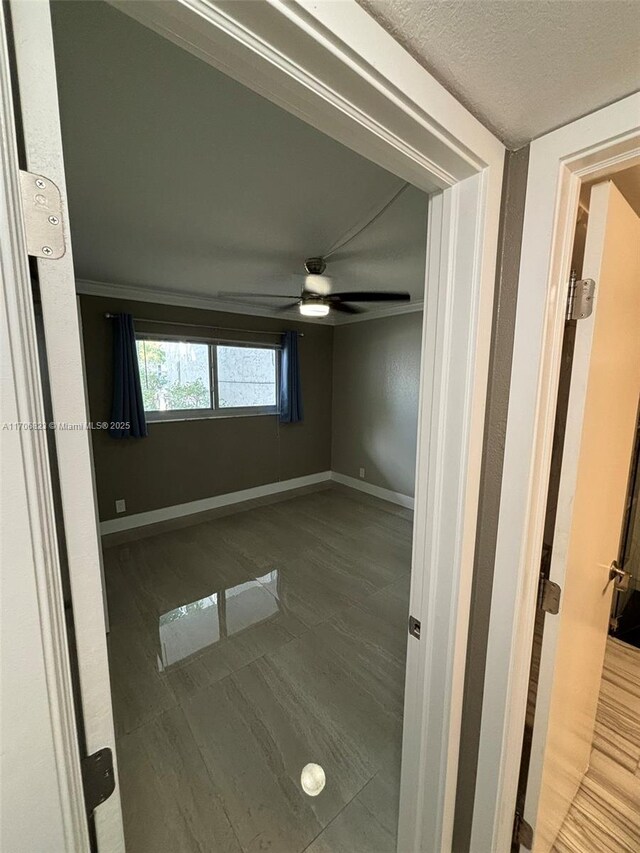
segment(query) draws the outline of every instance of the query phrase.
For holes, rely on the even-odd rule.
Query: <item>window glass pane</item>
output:
[[[276,362],[277,350],[269,348],[259,348],[217,345],[218,397],[220,408],[243,407],[276,407]]]
[[[211,408],[211,387],[208,352],[209,348],[207,344],[174,341],[144,340],[138,339],[137,344],[140,377],[145,411],[163,411]]]

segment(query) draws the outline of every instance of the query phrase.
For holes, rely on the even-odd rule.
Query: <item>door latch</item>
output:
[[[419,640],[421,631],[421,622],[411,615],[409,618],[409,634]]]

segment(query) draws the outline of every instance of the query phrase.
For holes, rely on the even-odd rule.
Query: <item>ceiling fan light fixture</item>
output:
[[[311,302],[301,302],[299,306],[300,315],[311,317],[326,317],[329,313],[330,309],[330,305],[317,301]]]
[[[304,280],[304,290],[323,296],[325,296],[329,294],[331,290],[331,279],[327,276],[316,274],[308,274]]]

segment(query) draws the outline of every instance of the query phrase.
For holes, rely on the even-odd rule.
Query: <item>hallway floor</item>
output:
[[[354,492],[331,488],[105,549],[105,568],[110,614],[109,652],[127,849],[132,853],[258,853],[395,853],[412,531],[411,512]],[[318,796],[308,796],[301,787],[301,771],[310,762],[323,767],[327,784]]]
[[[640,849],[640,650],[610,637],[607,644],[590,765],[556,841],[554,853],[638,853]]]

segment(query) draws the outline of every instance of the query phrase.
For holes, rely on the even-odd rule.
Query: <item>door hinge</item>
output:
[[[539,584],[538,597],[538,606],[545,612],[554,615],[559,613],[561,593],[561,588],[557,583],[553,582],[547,578],[541,576]]]
[[[570,278],[567,299],[566,320],[577,320],[584,319],[590,316],[592,312],[595,289],[595,281],[592,279],[585,279],[577,280],[576,270],[572,270]]]
[[[62,204],[60,191],[54,182],[43,176],[20,170],[19,174],[24,222],[28,254],[35,257],[51,259],[58,259],[64,256],[66,250],[64,232],[62,224]]]
[[[411,615],[409,618],[409,634],[419,640],[420,638],[421,626],[421,622]]]
[[[106,801],[115,789],[115,778],[112,752],[110,748],[105,747],[81,759],[81,768],[86,809],[89,814],[93,812],[97,806]]]
[[[520,812],[516,811],[514,819],[513,834],[512,840],[514,845],[520,845],[531,851],[533,844],[533,829]]]

